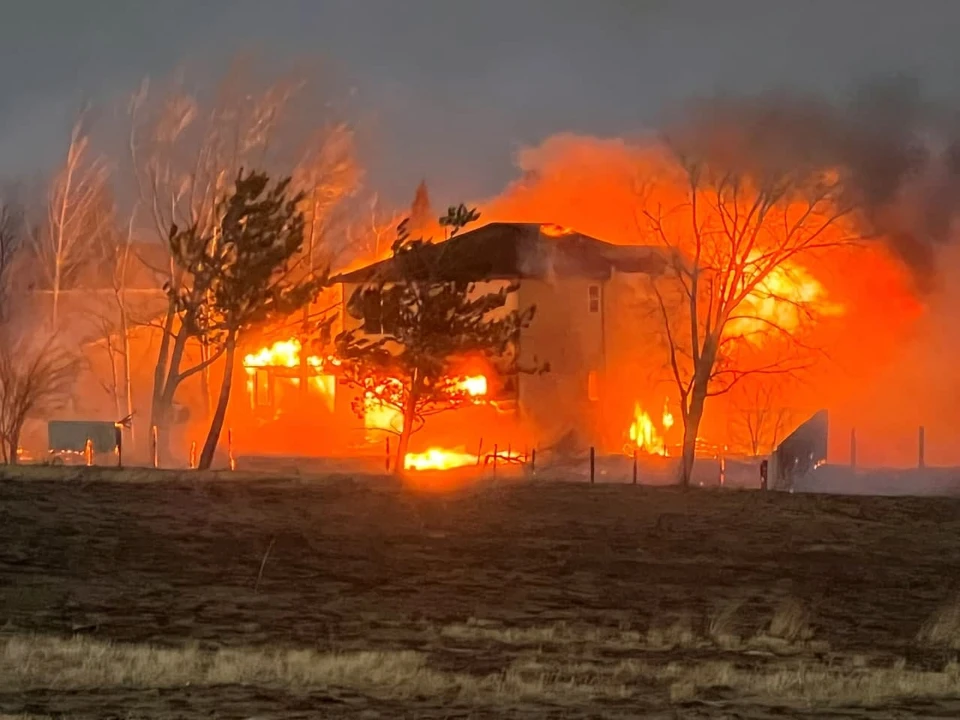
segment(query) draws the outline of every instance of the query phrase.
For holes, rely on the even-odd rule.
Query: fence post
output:
[[[158,436],[158,427],[154,424],[151,428],[151,438],[152,460],[153,469],[159,468],[159,459]]]
[[[856,429],[852,428],[850,436],[850,463],[851,469],[856,470],[857,466],[857,444]]]
[[[236,464],[233,452],[232,429],[231,427],[228,431],[228,453],[229,469],[233,472],[236,468]]]
[[[919,435],[918,442],[919,446],[918,450],[919,454],[918,461],[918,466],[921,470],[925,468],[925,430],[924,426],[919,426]]]
[[[390,448],[390,440],[389,436],[385,438],[385,469],[389,474],[390,468],[391,457]]]
[[[531,473],[535,475],[536,467],[536,447],[531,450],[530,462],[531,466]]]
[[[632,484],[637,486],[638,478],[638,453],[635,448],[633,451]]]
[[[590,448],[590,483],[593,484],[595,483],[595,449],[592,445]]]
[[[498,454],[498,445],[496,444],[494,445],[493,460],[493,476],[496,477],[497,468]]]
[[[483,442],[483,438],[481,437],[478,444],[477,461],[477,466],[481,466],[482,456]]]

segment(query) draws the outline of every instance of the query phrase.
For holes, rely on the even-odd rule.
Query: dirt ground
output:
[[[696,490],[510,480],[449,494],[412,491],[386,478],[291,480],[141,474],[137,477],[45,470],[0,481],[0,716],[92,718],[403,718],[892,718],[960,717],[960,600],[960,501],[944,499],[850,498],[723,490]]]

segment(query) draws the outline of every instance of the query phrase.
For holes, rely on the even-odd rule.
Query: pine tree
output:
[[[183,316],[192,322],[194,335],[224,348],[224,374],[216,407],[198,465],[203,470],[210,466],[220,437],[232,386],[238,340],[246,330],[279,318],[286,318],[306,305],[313,299],[326,278],[326,272],[315,275],[296,271],[303,261],[304,215],[298,208],[303,199],[301,194],[291,195],[289,177],[272,184],[266,173],[241,171],[230,195],[222,200],[219,216],[223,218],[212,237],[200,235],[195,227],[181,231],[174,226],[171,231],[171,247],[178,263],[189,270],[193,280],[190,292],[177,295],[175,300]]]
[[[432,209],[429,193],[425,179],[418,186],[412,203],[407,227],[410,237],[420,238],[429,236],[437,222]]]
[[[403,416],[394,469],[402,471],[411,435],[424,426],[427,417],[473,401],[452,372],[454,363],[465,356],[485,356],[506,373],[519,372],[516,353],[519,334],[533,319],[535,307],[503,313],[499,311],[519,286],[515,283],[494,292],[478,293],[475,282],[452,281],[441,272],[442,243],[436,246],[421,238],[411,239],[406,220],[393,247],[392,263],[403,280],[389,284],[381,282],[359,288],[350,303],[357,303],[361,294],[372,289],[380,293],[382,307],[388,310],[383,335],[369,336],[360,329],[340,333],[335,342],[342,373],[341,381],[362,391],[353,408],[362,416],[368,401],[393,409]],[[480,215],[462,205],[450,208],[439,224],[450,228],[451,237]],[[547,371],[546,366],[525,371]]]

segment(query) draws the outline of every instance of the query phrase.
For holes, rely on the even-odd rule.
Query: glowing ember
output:
[[[571,228],[566,227],[556,224],[545,224],[541,226],[541,233],[546,236],[551,237],[560,237],[571,234],[574,232]]]
[[[637,402],[634,409],[634,419],[629,429],[629,438],[636,448],[651,454],[667,455],[663,434],[673,426],[674,422],[673,416],[670,412],[665,401],[664,408],[660,419],[659,428],[650,415]]]
[[[488,385],[486,377],[481,375],[464,378],[457,383],[458,388],[462,388],[468,394],[474,397],[487,395]]]

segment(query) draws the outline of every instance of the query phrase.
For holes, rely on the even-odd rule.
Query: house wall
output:
[[[606,352],[607,364],[603,382],[603,444],[610,449],[622,448],[629,439],[628,431],[634,416],[634,406],[638,405],[657,420],[661,417],[665,400],[675,398],[676,391],[665,363],[663,332],[656,299],[652,292],[648,276],[640,273],[628,274],[614,272],[606,285],[604,299],[606,326]],[[671,405],[676,421],[673,434],[679,424],[678,407]]]
[[[520,308],[535,306],[535,315],[530,327],[523,331],[520,343],[520,361],[522,367],[533,367],[548,361],[551,370],[542,374],[521,374],[519,380],[521,410],[524,422],[532,426],[541,447],[550,446],[573,431],[581,444],[588,445],[597,442],[601,425],[601,403],[590,399],[591,372],[600,381],[604,366],[604,283],[583,278],[563,277],[551,281],[527,279],[522,281],[518,296]],[[596,311],[591,311],[589,296],[591,286],[599,287],[601,301]]]
[[[356,283],[344,283],[340,285],[342,293],[340,305],[341,309],[340,317],[342,321],[338,328],[344,331],[354,330],[362,326],[363,320],[352,317],[346,311],[346,305],[351,296],[363,285]],[[497,292],[510,285],[510,280],[493,280],[475,283],[469,297],[476,298],[491,293]],[[519,293],[512,293],[507,296],[504,306],[491,314],[492,317],[507,314],[519,308]]]

